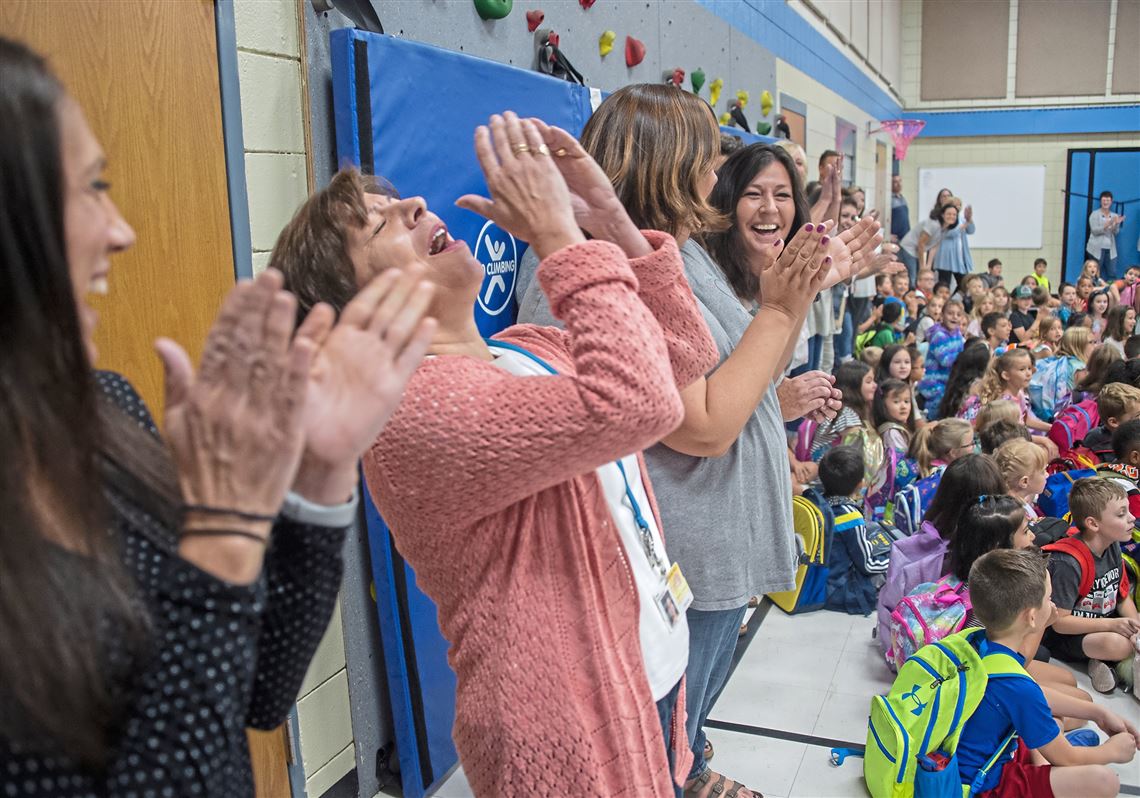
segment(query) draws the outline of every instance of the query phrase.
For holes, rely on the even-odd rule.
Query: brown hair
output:
[[[974,430],[970,422],[956,418],[948,418],[926,424],[918,430],[911,445],[910,455],[917,461],[922,476],[929,476],[932,472],[934,460],[943,460],[954,450],[961,447],[963,437]]]
[[[719,231],[728,228],[728,220],[714,209],[700,192],[700,183],[714,167],[720,152],[720,133],[714,114],[708,104],[694,95],[671,86],[654,84],[632,84],[619,89],[604,100],[586,123],[581,136],[581,144],[607,174],[632,221],[641,229],[656,229],[671,234]]]
[[[1127,412],[1129,406],[1140,403],[1140,389],[1126,383],[1113,382],[1105,385],[1098,394],[1096,402],[1099,416],[1102,421],[1107,421],[1108,418],[1119,418]]]
[[[1003,372],[1012,370],[1017,367],[1017,361],[1028,359],[1031,365],[1035,359],[1027,349],[1015,349],[1008,350],[998,357],[991,360],[986,372],[982,379],[978,394],[983,405],[998,399],[1005,393],[1006,387],[1002,376]]]
[[[1045,596],[1048,555],[1032,547],[1025,550],[997,549],[980,556],[970,568],[968,582],[973,610],[978,619],[989,631],[991,635],[1004,633],[1010,629],[1022,611],[1040,606]]]
[[[323,301],[331,305],[338,313],[357,293],[356,273],[347,249],[349,228],[365,226],[368,217],[364,194],[375,192],[374,186],[356,169],[346,169],[337,173],[327,187],[316,192],[305,201],[279,235],[271,255],[268,265],[281,271],[285,279],[285,288],[296,296],[298,304],[298,319],[302,318],[319,302]]]
[[[1101,345],[1096,348],[1087,361],[1087,372],[1084,378],[1075,386],[1076,390],[1088,393],[1098,393],[1106,382],[1111,366],[1116,363],[1123,360],[1122,354],[1114,347]]]
[[[1115,500],[1127,500],[1128,496],[1127,491],[1116,480],[1099,477],[1086,477],[1076,481],[1070,492],[1070,512],[1073,523],[1081,532],[1085,531],[1084,521],[1088,518],[1100,518],[1109,502]]]
[[[983,404],[974,420],[975,429],[980,432],[998,421],[1004,420],[1017,424],[1021,423],[1020,407],[1016,402],[1002,398]]]

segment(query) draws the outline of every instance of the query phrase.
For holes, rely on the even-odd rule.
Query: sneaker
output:
[[[1093,689],[1100,693],[1105,694],[1111,693],[1116,688],[1116,679],[1114,669],[1101,660],[1090,659],[1088,663],[1088,674],[1091,680]]]
[[[1069,743],[1075,747],[1097,747],[1100,743],[1099,736],[1093,729],[1083,728],[1068,732],[1065,736]]]

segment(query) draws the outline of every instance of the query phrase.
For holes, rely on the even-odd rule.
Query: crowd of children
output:
[[[1136,691],[1140,677],[1140,572],[1140,337],[1136,330],[1139,266],[1114,283],[1101,280],[1097,261],[1087,261],[1078,280],[1051,290],[1044,258],[1023,281],[1006,291],[1000,261],[990,260],[986,274],[959,275],[956,293],[930,269],[919,269],[914,287],[905,272],[878,279],[870,317],[857,325],[852,357],[835,365],[835,385],[843,395],[843,408],[832,420],[800,430],[799,445],[819,467],[812,477],[833,521],[825,607],[853,613],[878,612],[877,638],[888,668],[902,669],[929,643],[965,640],[990,674],[976,711],[963,722],[950,753],[962,783],[987,796],[1114,795],[1119,783],[1106,763],[1131,761],[1140,743],[1135,727],[1095,703],[1076,684],[1072,671],[1049,663],[1050,658],[1085,667],[1096,692]],[[864,767],[873,794],[877,754]],[[1091,720],[1110,736],[1104,744],[1085,725]],[[949,767],[945,758],[919,767]],[[894,691],[882,700],[905,700]],[[905,699],[923,703],[913,690]]]

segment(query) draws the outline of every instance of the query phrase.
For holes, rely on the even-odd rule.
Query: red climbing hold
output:
[[[675,68],[672,73],[670,80],[673,84],[675,86],[679,88],[682,84],[685,76],[685,70],[679,68]]]
[[[578,0],[582,8],[587,10],[593,6],[596,0]]]
[[[528,31],[533,32],[537,29],[544,19],[544,12],[540,10],[530,10],[526,12],[526,16]]]
[[[646,50],[644,43],[633,37],[627,36],[625,52],[627,67],[633,67],[641,63],[645,56]]]
[[[552,30],[547,37],[548,43],[552,46],[556,48],[559,46],[560,39],[558,34]]]

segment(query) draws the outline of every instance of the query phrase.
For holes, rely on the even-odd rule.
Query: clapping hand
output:
[[[881,223],[869,217],[864,217],[849,229],[830,239],[828,253],[832,257],[828,272],[823,281],[822,287],[827,288],[849,280],[860,273],[867,261],[874,257],[875,250],[882,242]]]
[[[297,332],[297,339],[310,341],[314,351],[304,409],[305,450],[293,491],[314,502],[329,505],[347,501],[357,480],[357,461],[370,447],[402,399],[403,389],[422,359],[436,329],[435,319],[425,318],[433,293],[432,284],[423,280],[424,268],[417,264],[403,269],[389,268],[372,280],[344,309],[335,325],[333,309],[321,303],[312,309]]]
[[[237,583],[249,583],[258,575],[271,524],[296,473],[304,442],[302,411],[314,346],[307,338],[292,339],[296,300],[282,289],[281,273],[269,269],[251,282],[242,282],[229,293],[208,336],[197,376],[184,349],[169,338],[155,342],[165,370],[165,435],[174,460],[186,509],[179,551],[184,558],[220,578]]]
[[[759,268],[761,294],[758,298],[765,309],[771,308],[786,314],[792,321],[798,321],[805,313],[817,293],[821,290],[824,276],[831,267],[831,257],[828,253],[831,238],[824,233],[824,225],[808,223],[801,227],[786,246],[779,240],[773,244],[772,251],[776,256],[772,266],[754,265],[754,270]]]
[[[835,381],[833,376],[817,370],[808,372],[793,378],[784,379],[776,389],[783,419],[787,422],[803,418],[808,418],[818,422],[830,420],[838,413],[842,406],[842,393],[833,386]]]
[[[565,246],[585,240],[576,222],[566,182],[555,165],[549,149],[532,121],[519,119],[514,112],[491,116],[489,126],[479,126],[475,133],[475,151],[491,195],[490,199],[476,195],[465,195],[457,200],[457,205],[491,220],[513,235],[530,242],[541,259]]]
[[[634,224],[618,198],[609,177],[571,134],[536,118],[530,120],[553,155],[553,163],[562,175],[571,194],[571,204],[578,226],[595,238],[612,242],[621,247],[629,257],[639,257],[651,253],[651,247]]]

